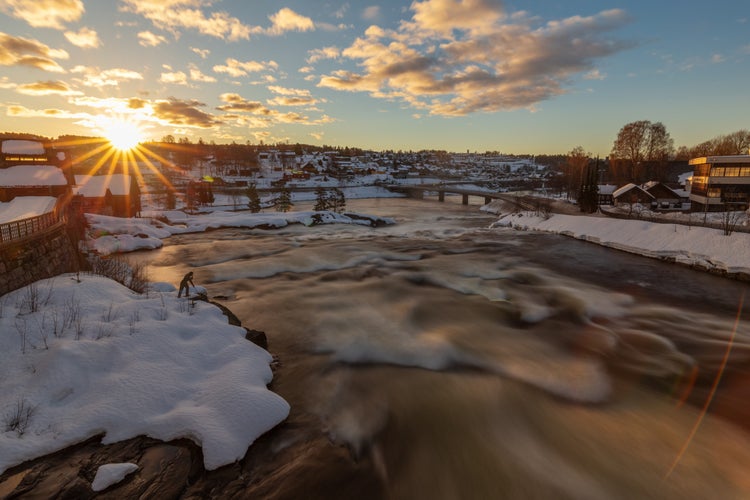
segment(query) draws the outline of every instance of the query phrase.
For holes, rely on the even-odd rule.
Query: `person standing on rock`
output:
[[[184,288],[186,294],[186,298],[190,296],[188,282],[191,286],[195,287],[192,279],[193,277],[193,272],[191,271],[185,275],[180,283],[180,287],[178,293],[178,298],[180,298]]]

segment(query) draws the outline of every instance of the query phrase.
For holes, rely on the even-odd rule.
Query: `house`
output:
[[[616,206],[628,206],[632,208],[635,205],[640,205],[650,207],[655,197],[641,187],[632,183],[629,183],[619,188],[612,193],[613,201]]]
[[[614,205],[613,194],[617,188],[617,185],[605,184],[603,185],[598,185],[598,205]]]
[[[693,175],[690,187],[691,210],[700,212],[709,211],[746,210],[750,204],[750,155],[728,155],[726,156],[710,156],[691,159],[689,163],[693,168]]]
[[[681,211],[689,208],[689,204],[683,204],[684,198],[677,192],[663,183],[655,181],[649,181],[641,187],[655,198],[651,201],[651,209],[655,211]]]
[[[75,175],[76,187],[73,193],[78,196],[78,200],[84,213],[92,213],[122,217],[132,217],[137,216],[141,209],[140,190],[135,177],[127,174],[114,174],[93,176],[87,175]]]
[[[19,196],[48,196],[57,197],[70,195],[71,189],[68,180],[60,168],[50,165],[17,165],[0,169],[0,202],[8,202]]]

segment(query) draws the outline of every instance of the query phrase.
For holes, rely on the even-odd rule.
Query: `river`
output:
[[[750,328],[737,312],[747,313],[744,284],[563,237],[487,228],[496,219],[473,206],[404,199],[347,200],[349,211],[393,217],[398,223],[379,228],[342,225],[311,227],[292,226],[273,231],[228,229],[170,238],[164,248],[136,256],[147,262],[151,280],[177,282],[187,270],[247,326],[267,333],[270,351],[279,358],[272,389],[292,404],[288,422],[264,444],[259,466],[252,467],[256,495],[268,498],[492,499],[497,498],[750,498],[747,368],[750,355]],[[703,410],[718,372],[724,376],[706,415]]]

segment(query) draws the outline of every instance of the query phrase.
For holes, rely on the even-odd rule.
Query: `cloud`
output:
[[[65,38],[74,45],[80,48],[96,48],[100,46],[101,42],[96,31],[87,27],[83,27],[77,32],[68,31],[64,33]]]
[[[593,62],[632,47],[633,43],[612,39],[608,33],[630,22],[629,16],[622,10],[607,10],[588,17],[576,16],[544,23],[523,13],[507,14],[495,0],[426,0],[412,3],[413,18],[401,22],[397,30],[386,30],[374,25],[341,52],[341,57],[357,61],[361,71],[338,70],[321,77],[318,85],[339,90],[368,92],[373,97],[400,101],[418,110],[424,110],[434,115],[453,116],[533,107],[540,102],[562,94],[574,75],[588,72],[589,76],[596,75]]]
[[[368,6],[363,10],[362,17],[363,19],[371,21],[377,19],[380,15],[380,6]]]
[[[331,118],[325,115],[316,120],[312,120],[307,116],[299,113],[291,112],[281,112],[275,109],[267,107],[262,103],[258,101],[250,101],[235,93],[225,93],[220,96],[220,101],[226,103],[216,108],[227,113],[246,113],[252,115],[254,120],[250,123],[255,127],[268,127],[275,123],[310,125],[317,125],[333,122]],[[227,119],[231,118],[244,125],[248,124],[242,117],[229,114],[223,118]],[[284,89],[281,91],[290,91],[295,92],[294,89]],[[287,97],[291,100],[297,99],[299,97]],[[303,94],[304,91],[295,91]]]
[[[210,54],[210,50],[206,49],[201,49],[193,47],[191,47],[190,50],[198,55],[203,59],[206,59]]]
[[[598,69],[591,69],[593,70],[589,71],[583,75],[583,78],[587,80],[603,80],[606,78],[606,74],[602,74]]]
[[[68,22],[73,22],[78,20],[84,12],[84,6],[82,0],[0,0],[0,10],[5,13],[12,16],[23,20],[33,27],[39,27],[59,29],[64,29],[64,24]]]
[[[350,6],[348,2],[345,2],[340,8],[333,12],[333,17],[337,19],[342,19],[345,15],[348,10],[349,10]]]
[[[272,35],[279,35],[289,31],[298,31],[302,32],[315,30],[315,26],[313,22],[310,18],[301,15],[288,8],[283,8],[268,18],[272,21],[272,26],[266,30],[266,33]]]
[[[274,61],[265,61],[261,62],[255,61],[248,61],[242,62],[232,58],[228,58],[225,65],[217,65],[213,67],[213,70],[218,73],[226,73],[233,77],[245,76],[252,72],[258,72],[266,70],[274,70],[278,68],[278,64]]]
[[[157,100],[152,105],[154,116],[161,121],[167,124],[175,126],[183,126],[197,128],[211,128],[223,123],[214,116],[199,109],[201,107],[205,106],[205,104],[195,100],[182,100],[174,98],[170,98],[167,100]]]
[[[123,0],[121,10],[143,16],[149,20],[157,27],[179,36],[179,29],[188,29],[195,30],[202,34],[234,41],[249,39],[251,33],[256,30],[244,24],[238,19],[222,11],[206,14],[202,9],[212,6],[213,0]]]
[[[138,42],[141,46],[146,47],[150,47],[157,46],[163,43],[167,43],[167,40],[164,36],[155,34],[149,31],[143,31],[138,33]]]
[[[73,73],[82,74],[81,84],[88,87],[101,88],[109,86],[119,86],[120,83],[125,81],[142,80],[143,76],[139,73],[135,71],[122,68],[115,68],[103,70],[97,67],[76,66],[70,71]]]
[[[212,83],[218,81],[213,76],[203,74],[198,67],[193,64],[190,64],[189,67],[190,74],[190,78],[192,81],[208,83]]]
[[[711,62],[715,64],[725,62],[726,58],[721,54],[713,54],[711,58]]]
[[[314,64],[320,60],[327,59],[336,59],[340,57],[340,50],[336,47],[331,46],[318,49],[313,49],[308,51],[308,56],[306,60],[307,64]]]
[[[20,105],[8,105],[6,108],[6,112],[8,116],[24,118],[47,118],[70,119],[80,118],[88,115],[80,113],[72,113],[68,111],[54,108],[40,109],[30,109]]]
[[[17,92],[28,95],[36,96],[53,95],[71,96],[82,95],[81,91],[76,91],[70,88],[67,83],[60,81],[46,81],[42,82],[39,82],[27,84],[21,84],[16,87]]]
[[[7,66],[21,66],[32,67],[46,71],[61,73],[66,71],[53,59],[68,59],[69,55],[66,51],[58,49],[53,49],[42,43],[36,40],[16,37],[0,32],[0,65]]]
[[[183,85],[188,85],[187,76],[183,71],[178,71],[176,72],[169,72],[161,73],[159,80],[160,84],[161,83]]]

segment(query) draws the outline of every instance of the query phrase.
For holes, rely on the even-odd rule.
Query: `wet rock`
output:
[[[266,335],[264,332],[256,330],[245,328],[246,332],[245,338],[250,341],[264,349],[268,349],[268,344]]]

